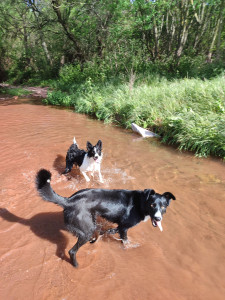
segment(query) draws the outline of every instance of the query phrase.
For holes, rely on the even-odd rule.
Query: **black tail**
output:
[[[67,198],[61,196],[55,193],[52,188],[50,184],[51,177],[51,173],[48,171],[44,169],[40,169],[42,170],[39,170],[36,176],[36,187],[39,193],[43,200],[47,201],[52,202],[64,208],[67,206]]]

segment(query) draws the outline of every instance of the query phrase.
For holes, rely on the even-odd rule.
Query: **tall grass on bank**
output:
[[[88,114],[93,116],[108,123],[112,122],[126,128],[130,128],[132,121],[145,128],[149,128],[160,134],[164,143],[174,144],[178,145],[179,149],[193,151],[199,156],[215,155],[225,159],[225,79],[223,75],[210,80],[190,79],[179,79],[171,81],[164,78],[149,76],[142,78],[138,78],[134,84],[123,81],[110,81],[99,84],[94,84],[91,78],[78,85],[71,85],[66,92],[59,90],[49,93],[45,103],[49,104],[67,106],[73,106],[76,112]],[[58,88],[63,83],[58,82]]]

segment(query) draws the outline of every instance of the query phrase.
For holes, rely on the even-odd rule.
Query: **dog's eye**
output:
[[[151,207],[154,208],[156,207],[156,204],[151,204]]]

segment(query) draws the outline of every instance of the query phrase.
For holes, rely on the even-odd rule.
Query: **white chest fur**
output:
[[[144,220],[142,221],[144,222],[148,221],[150,218],[150,216],[145,216]]]
[[[86,155],[85,154],[84,160],[81,166],[80,167],[81,172],[93,172],[99,170],[100,165],[101,164],[93,160],[93,158],[90,158]]]
[[[91,172],[91,175],[94,176],[94,173],[96,170],[99,175],[100,182],[103,183],[103,181],[100,169],[101,161],[102,157],[99,157],[96,162],[93,158],[89,158],[86,153],[84,160],[81,166],[80,165],[80,170],[88,183],[90,180],[91,179],[87,176],[86,172]]]

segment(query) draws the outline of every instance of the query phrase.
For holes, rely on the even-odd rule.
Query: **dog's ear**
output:
[[[91,150],[93,147],[93,146],[88,140],[87,142],[87,151]]]
[[[102,142],[103,141],[99,140],[96,145],[101,151],[102,149]]]
[[[155,194],[155,191],[152,189],[145,189],[144,191],[145,199],[148,200],[150,196]]]
[[[171,199],[176,200],[175,196],[171,193],[170,192],[166,192],[163,194],[161,195],[166,198],[168,206],[170,203]]]

